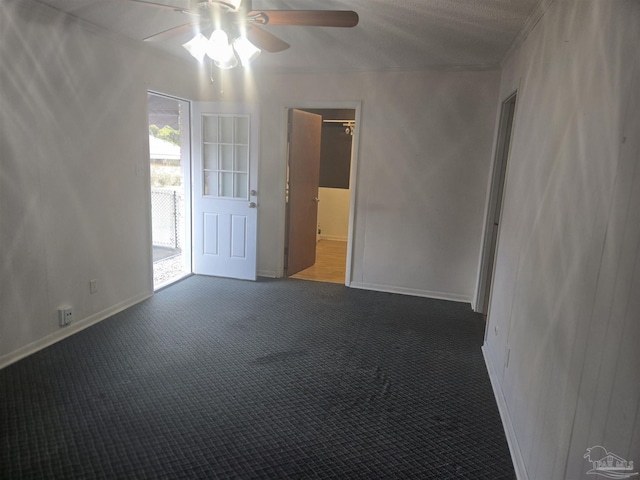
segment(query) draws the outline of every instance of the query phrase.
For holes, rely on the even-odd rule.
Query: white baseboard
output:
[[[317,236],[319,240],[340,241],[347,242],[348,238],[346,236],[342,236],[330,235],[321,234]]]
[[[263,270],[262,271],[258,271],[257,274],[258,277],[277,278],[275,271],[271,271]]]
[[[528,480],[528,475],[525,466],[523,457],[518,444],[517,439],[509,411],[496,373],[491,362],[490,357],[485,345],[482,346],[482,351],[492,387],[497,404],[507,441],[515,471],[518,480]]]
[[[459,302],[464,303],[470,303],[471,299],[469,296],[430,291],[425,290],[394,286],[375,284],[360,282],[351,282],[349,286],[354,288],[392,293],[415,296]]]
[[[1,369],[53,344],[58,342],[82,330],[116,314],[152,296],[153,292],[145,292],[115,305],[82,320],[73,323],[67,327],[58,330],[44,337],[5,355],[0,357],[0,369]]]

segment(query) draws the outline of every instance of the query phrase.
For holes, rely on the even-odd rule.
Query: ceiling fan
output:
[[[151,42],[167,40],[192,31],[195,36],[183,45],[201,63],[206,55],[220,68],[227,69],[237,65],[237,56],[245,66],[263,50],[272,53],[283,51],[290,47],[288,43],[263,28],[270,26],[296,26],[353,27],[357,25],[359,20],[358,14],[353,11],[321,10],[253,10],[251,0],[190,0],[190,9],[139,0],[124,0],[130,2],[173,11],[188,15],[193,18],[190,22],[152,35],[143,40]]]

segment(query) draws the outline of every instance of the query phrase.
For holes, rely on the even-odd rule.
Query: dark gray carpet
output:
[[[484,322],[465,304],[350,289],[343,286],[293,280],[246,282],[193,276],[156,294],[153,298],[0,371],[0,477],[5,478],[425,478],[515,479],[501,422],[481,354]]]

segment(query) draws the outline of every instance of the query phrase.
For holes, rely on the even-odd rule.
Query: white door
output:
[[[249,105],[196,102],[193,106],[193,138],[194,154],[193,185],[193,273],[243,279],[256,280],[257,220],[257,196],[258,128],[259,122],[257,106]]]

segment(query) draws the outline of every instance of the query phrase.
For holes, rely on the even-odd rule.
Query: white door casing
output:
[[[193,107],[193,219],[193,272],[198,274],[255,280],[257,265],[257,183],[259,128],[259,114],[257,105],[204,102],[194,102]]]

